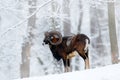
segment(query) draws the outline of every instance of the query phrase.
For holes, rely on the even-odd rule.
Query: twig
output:
[[[52,0],[48,1],[42,5],[34,12],[32,14],[22,21],[21,21],[13,26],[7,30],[0,36],[1,38],[7,33],[18,26],[19,26],[26,21],[31,17],[37,13],[40,9],[46,5],[51,2],[51,1]]]

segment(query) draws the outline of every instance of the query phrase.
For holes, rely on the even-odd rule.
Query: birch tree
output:
[[[51,6],[52,10],[51,8],[52,12],[51,22],[51,26],[54,30],[56,27],[55,16],[54,15],[56,8],[56,4],[55,0],[52,0]]]
[[[31,16],[28,20],[28,25],[26,26],[28,26],[27,30],[28,28],[28,33],[26,34],[28,34],[27,38],[24,39],[24,42],[22,48],[22,54],[21,52],[22,57],[21,72],[21,78],[28,77],[30,76],[30,57],[31,47],[33,43],[32,42],[34,35],[33,30],[35,27],[36,19],[36,15]],[[29,10],[29,14],[31,14],[36,10],[35,5],[36,7],[36,0],[29,0],[28,3],[29,7],[30,6]]]
[[[105,50],[105,48],[106,48],[104,43],[102,42],[107,42],[105,41],[104,41],[104,37],[105,37],[107,41],[107,39],[106,35],[107,33],[107,31],[105,27],[107,22],[106,18],[105,9],[107,7],[100,5],[102,6],[96,7],[98,6],[92,7],[90,8],[90,12],[91,18],[90,16],[91,20],[91,25],[90,23],[91,27],[91,36],[92,36],[91,40],[91,44],[93,48],[92,47],[93,51],[91,51],[96,53],[92,54],[92,59],[93,63],[96,63],[91,65],[96,66],[102,66],[107,65],[105,64],[107,63],[102,61],[108,56],[105,55],[108,55],[107,51],[108,49]],[[102,29],[102,28],[106,30],[104,32],[106,32],[106,33],[104,33],[104,35],[103,36],[103,30]]]
[[[109,30],[110,39],[111,49],[111,54],[112,62],[113,64],[118,63],[119,52],[118,51],[118,44],[117,40],[116,29],[115,16],[115,7],[113,2],[108,2],[108,16]]]
[[[64,25],[64,35],[67,36],[65,35],[70,35],[71,31],[71,27],[70,14],[70,7],[69,6],[70,0],[64,0],[63,3],[63,14],[67,15],[66,16],[66,18],[64,18],[63,27]]]
[[[80,14],[78,27],[78,32],[82,31],[81,30],[81,28],[83,17],[83,7],[82,0],[79,0],[79,6],[78,6],[80,10]]]

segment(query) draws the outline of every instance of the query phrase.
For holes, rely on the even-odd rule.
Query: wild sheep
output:
[[[52,31],[48,32],[45,32],[45,36],[44,41],[43,39],[44,44],[48,44],[54,58],[58,60],[58,62],[61,58],[62,59],[64,64],[65,70],[64,68],[65,72],[71,71],[70,70],[70,59],[76,55],[76,51],[84,60],[85,64],[85,69],[89,69],[90,68],[89,64],[89,60],[88,51],[89,51],[88,46],[90,43],[90,39],[84,34],[77,34],[73,36],[68,36],[62,37],[61,33],[57,31]]]

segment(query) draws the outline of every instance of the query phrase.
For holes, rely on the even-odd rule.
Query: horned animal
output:
[[[44,35],[45,37],[43,41],[44,44],[48,44],[54,58],[58,60],[58,61],[62,59],[64,64],[64,71],[67,72],[71,71],[70,66],[70,59],[76,55],[77,54],[79,54],[83,59],[85,63],[85,69],[89,69],[90,68],[89,64],[89,60],[88,51],[89,53],[88,45],[90,44],[90,40],[85,34],[81,34],[79,33],[73,36],[65,36],[63,37],[61,33],[58,31],[48,31],[50,32],[46,31]]]

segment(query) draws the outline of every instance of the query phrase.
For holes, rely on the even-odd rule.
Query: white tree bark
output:
[[[111,54],[112,62],[113,64],[118,63],[119,52],[118,49],[118,44],[117,40],[116,29],[115,16],[115,8],[114,3],[110,2],[108,2],[108,15],[109,29],[110,40],[111,46]]]
[[[28,21],[28,35],[26,39],[24,41],[22,48],[22,54],[21,52],[22,57],[22,61],[21,68],[20,67],[21,70],[20,69],[21,72],[21,78],[28,77],[30,76],[30,57],[31,47],[33,43],[32,40],[34,37],[33,29],[35,28],[36,16],[35,14],[29,18]],[[28,3],[30,7],[35,6],[36,6],[36,0],[31,0],[29,1],[28,2]],[[29,8],[29,14],[32,14],[36,9],[37,8]]]
[[[64,25],[64,35],[67,36],[71,34],[71,27],[70,14],[70,7],[69,6],[70,0],[64,0],[63,3],[63,14],[65,14],[67,18],[66,20],[64,17],[63,27]]]

